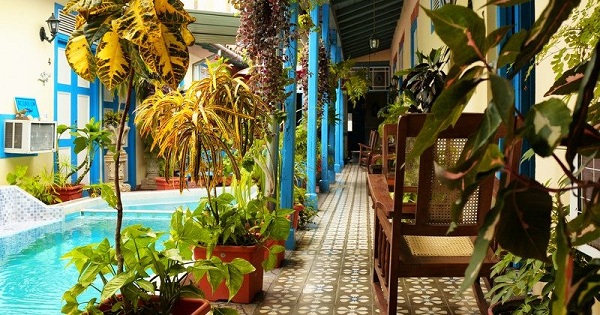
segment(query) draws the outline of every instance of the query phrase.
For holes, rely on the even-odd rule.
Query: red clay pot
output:
[[[62,187],[54,186],[53,188],[56,195],[61,201],[62,202],[64,202],[77,199],[82,198],[83,194],[82,193],[83,185],[81,184],[77,184],[79,185],[70,185]]]
[[[302,204],[297,204],[292,208],[295,210],[294,215],[292,222],[292,225],[294,229],[297,229],[299,224],[300,212],[304,210],[304,205]]]
[[[171,310],[171,315],[204,315],[208,314],[211,309],[210,303],[205,299],[186,297],[181,297],[175,304]],[[107,300],[102,303],[99,307],[100,310],[104,312],[110,311],[113,304],[111,300]],[[158,303],[159,297],[158,295],[152,295],[150,298],[151,301]],[[120,299],[121,295],[117,295],[117,299]]]
[[[263,278],[263,271],[262,262],[264,259],[264,250],[258,246],[216,246],[213,252],[213,256],[219,257],[224,262],[230,262],[235,258],[243,258],[252,264],[256,269],[254,272],[244,275],[242,286],[238,292],[231,301],[237,303],[251,303],[257,293],[262,292]],[[209,301],[228,300],[229,296],[229,292],[224,282],[220,284],[214,292],[213,291],[205,275],[196,285],[204,292],[205,296]],[[206,258],[206,249],[203,247],[194,247],[194,259],[198,260]]]
[[[155,179],[157,190],[179,189],[180,185],[180,181],[179,178],[170,178],[168,182],[167,181],[164,177],[156,177]]]

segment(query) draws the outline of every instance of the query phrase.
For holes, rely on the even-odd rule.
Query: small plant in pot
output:
[[[53,189],[61,201],[71,200],[81,196],[82,186],[81,182],[90,171],[97,153],[99,152],[101,148],[111,143],[109,132],[101,128],[101,122],[92,117],[88,123],[83,127],[69,126],[62,124],[57,127],[58,139],[66,132],[69,132],[73,140],[74,145],[73,150],[75,154],[85,153],[85,156],[78,165],[72,165],[70,161],[62,161],[57,152],[55,156],[58,166],[54,173],[54,182]],[[72,180],[75,175],[77,175],[76,179]]]

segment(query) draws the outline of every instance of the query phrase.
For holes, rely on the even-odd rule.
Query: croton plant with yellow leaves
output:
[[[128,113],[131,106],[131,94],[145,85],[166,86],[175,89],[183,79],[189,64],[188,46],[194,45],[194,38],[187,26],[195,20],[178,0],[70,0],[63,9],[64,14],[76,13],[75,31],[70,35],[65,52],[68,63],[79,76],[89,81],[99,80],[105,87],[112,91],[116,89],[127,95],[124,112]],[[181,281],[184,274],[193,273],[198,280],[209,268],[216,278],[229,278],[234,285],[229,289],[234,291],[243,274],[250,272],[254,269],[245,261],[223,263],[219,260],[189,262],[183,260],[177,251],[165,244],[163,250],[156,249],[161,233],[139,225],[131,226],[121,231],[123,209],[118,181],[114,180],[115,193],[110,189],[102,189],[102,196],[117,212],[114,248],[107,239],[100,243],[77,247],[64,256],[80,273],[77,283],[62,295],[65,303],[61,312],[68,314],[101,314],[108,309],[113,314],[135,314],[147,312],[151,305],[156,313],[167,314],[180,297],[200,294],[195,286]],[[101,291],[99,299],[94,298],[84,303],[77,302],[80,295],[93,287]],[[121,151],[123,132],[126,115],[122,115],[119,125],[116,152]],[[115,173],[119,172],[119,154],[115,154]],[[158,295],[158,302],[153,302],[149,297]],[[235,276],[228,273],[233,269],[237,270]]]

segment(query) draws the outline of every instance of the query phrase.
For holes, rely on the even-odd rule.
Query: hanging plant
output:
[[[342,79],[342,88],[344,92],[348,97],[348,101],[356,104],[356,102],[367,94],[369,90],[369,81],[367,77],[366,69],[363,68],[359,69],[354,69],[355,61],[348,59],[335,64],[330,64],[330,71],[332,80],[330,84],[333,92],[337,86],[337,81]],[[335,95],[332,94],[332,100],[334,100]]]
[[[237,46],[244,51],[252,64],[252,77],[249,83],[265,102],[272,104],[282,104],[286,98],[285,87],[288,83],[287,72],[283,65],[285,57],[280,48],[286,46],[291,37],[289,21],[289,0],[256,0],[252,1],[238,0],[231,0],[232,5],[240,12],[240,25],[237,36]]]

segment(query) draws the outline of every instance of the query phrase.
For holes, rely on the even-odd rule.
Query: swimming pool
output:
[[[64,219],[28,230],[19,232],[11,236],[0,237],[0,315],[21,315],[25,314],[40,315],[60,314],[63,293],[77,282],[78,271],[72,266],[65,268],[67,261],[59,258],[76,246],[99,242],[106,237],[113,244],[116,213],[104,201],[97,199],[85,199],[80,202],[63,205]],[[186,192],[182,195],[174,191],[169,192],[152,192],[130,193],[124,195],[124,226],[140,223],[157,231],[168,231],[171,215],[177,206],[188,207],[193,210],[198,204],[199,198],[203,192]],[[80,296],[79,301],[87,301],[91,296],[100,296],[91,292],[86,296]]]
[[[64,221],[55,223],[39,228],[42,231],[30,231],[34,234],[40,235],[36,240],[24,247],[20,252],[8,254],[0,259],[0,314],[7,315],[37,314],[42,315],[59,314],[62,306],[62,296],[65,290],[69,289],[77,280],[78,272],[72,265],[65,269],[66,260],[59,259],[63,254],[80,245],[99,242],[105,238],[112,240],[114,236],[115,222],[114,215],[110,216],[93,215],[95,216],[70,215]],[[124,218],[124,226],[141,223],[158,231],[168,231],[170,215],[164,214],[142,218],[138,216]],[[87,300],[82,297],[79,302]]]

